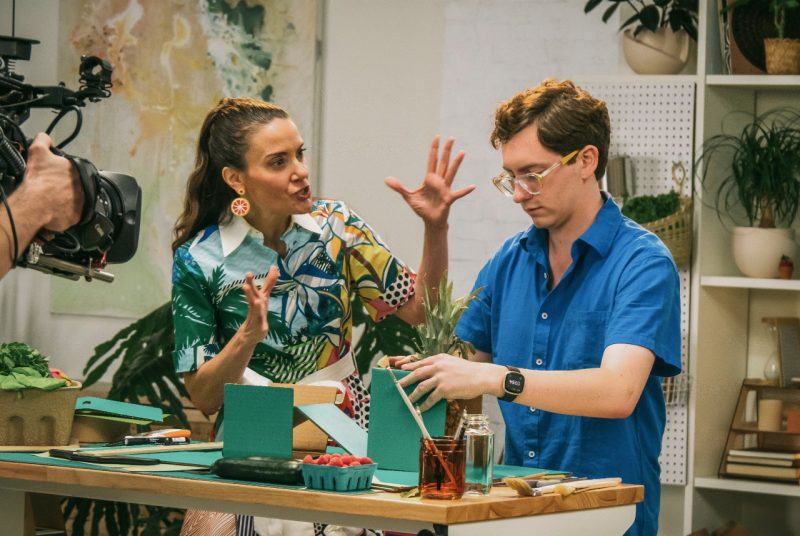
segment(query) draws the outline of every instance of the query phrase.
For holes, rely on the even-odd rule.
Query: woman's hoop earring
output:
[[[250,209],[250,204],[248,200],[244,196],[245,190],[240,188],[237,192],[239,196],[234,199],[231,203],[230,208],[231,212],[236,216],[243,217],[249,213]]]

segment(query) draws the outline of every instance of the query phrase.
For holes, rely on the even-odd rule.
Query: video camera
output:
[[[13,73],[15,59],[30,60],[32,46],[40,41],[0,35],[0,186],[0,199],[11,194],[22,182],[30,143],[19,126],[29,117],[31,108],[50,108],[58,112],[46,131],[49,135],[58,122],[71,111],[76,114],[76,124],[72,133],[52,151],[69,159],[79,174],[84,194],[84,206],[79,223],[49,240],[39,240],[32,242],[16,264],[76,280],[82,277],[111,282],[115,276],[102,270],[109,263],[123,263],[132,258],[137,249],[141,208],[141,191],[134,177],[119,173],[99,170],[88,160],[59,151],[77,136],[82,125],[81,107],[110,96],[112,68],[108,62],[93,56],[83,56],[80,65],[80,90],[67,89],[62,81],[58,86],[38,87],[24,83],[24,76]]]

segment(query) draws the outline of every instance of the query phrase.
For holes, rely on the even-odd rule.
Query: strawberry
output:
[[[314,464],[316,464],[316,462],[312,456],[310,455],[306,455],[303,459],[303,463]]]
[[[359,460],[362,465],[365,465],[374,463],[372,459],[368,457],[361,457]]]

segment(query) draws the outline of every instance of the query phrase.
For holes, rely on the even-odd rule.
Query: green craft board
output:
[[[233,458],[255,456],[267,456],[285,458],[292,458],[293,418],[293,407],[294,393],[291,388],[230,384],[225,384],[224,389],[225,423],[224,428],[223,454],[225,458]]]
[[[138,424],[143,421],[147,423],[152,422],[162,423],[164,419],[164,414],[160,408],[95,397],[80,397],[76,400],[75,409],[76,415],[99,417],[111,420],[119,420],[125,422],[133,422]]]
[[[388,371],[381,368],[373,368],[370,390],[371,397],[368,442],[368,456],[378,463],[380,469],[418,472],[420,440],[422,435],[414,418],[403,401]],[[443,435],[445,425],[446,405],[445,401],[439,401],[434,407],[423,413],[423,421],[430,435],[434,437]],[[398,380],[411,372],[407,371],[392,370]],[[408,395],[415,389],[413,384],[404,390]]]

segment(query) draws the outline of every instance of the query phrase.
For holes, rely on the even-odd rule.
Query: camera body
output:
[[[105,60],[92,56],[82,56],[80,67],[80,88],[76,91],[68,89],[63,82],[56,86],[33,86],[24,82],[24,77],[13,72],[14,60],[29,60],[32,46],[38,41],[23,38],[0,36],[0,175],[1,195],[10,195],[22,182],[25,171],[29,142],[19,126],[30,116],[30,108],[50,108],[58,112],[47,130],[48,135],[58,122],[69,113],[77,114],[75,130],[52,151],[69,159],[80,177],[84,195],[84,207],[79,222],[74,226],[45,240],[38,240],[31,244],[18,261],[18,265],[77,280],[82,276],[89,280],[113,281],[113,275],[102,270],[107,263],[121,263],[131,260],[137,249],[141,211],[141,190],[134,178],[121,173],[100,171],[88,160],[61,152],[62,148],[78,135],[82,122],[81,108],[88,102],[96,102],[110,96],[112,67]]]

